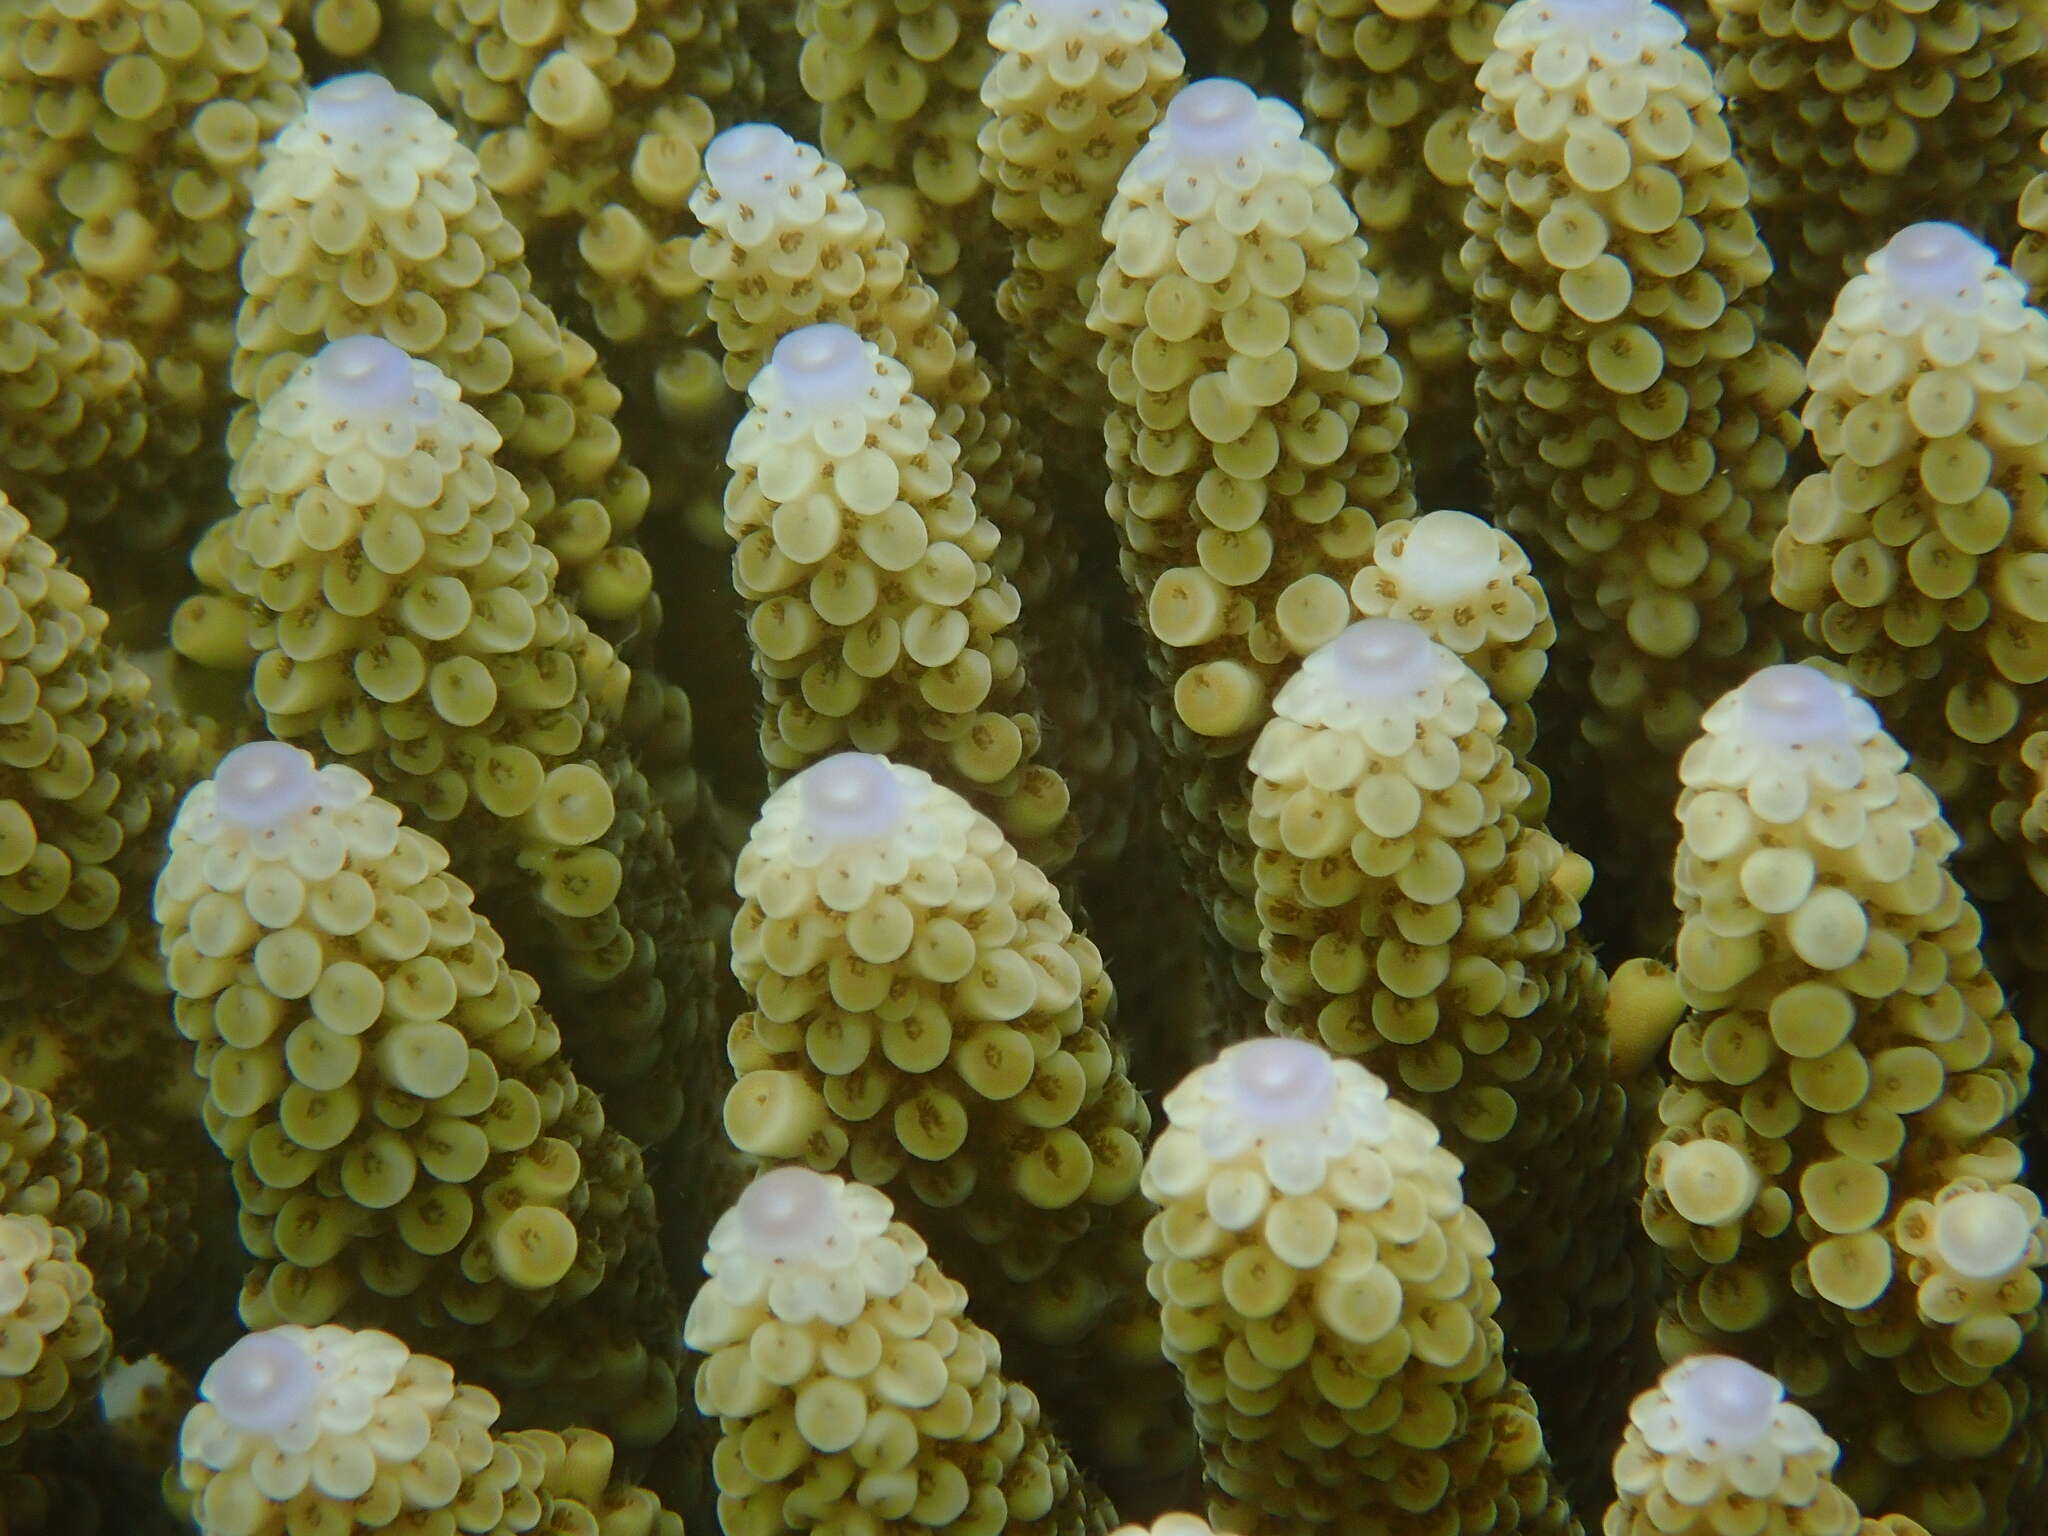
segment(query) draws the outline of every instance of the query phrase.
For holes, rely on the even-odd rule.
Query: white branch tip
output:
[[[1717,1355],[1700,1355],[1683,1360],[1665,1372],[1660,1385],[1678,1413],[1680,1425],[1695,1453],[1707,1457],[1738,1453],[1762,1443],[1770,1433],[1779,1404],[1784,1400],[1784,1388],[1777,1378],[1736,1358]]]
[[[1262,129],[1258,95],[1237,80],[1218,78],[1194,82],[1174,96],[1163,116],[1161,130],[1171,144],[1175,159],[1182,162],[1227,162],[1255,152],[1261,147]]]
[[[225,755],[214,775],[216,813],[227,822],[257,832],[282,826],[325,800],[316,763],[308,752],[285,743],[270,740],[246,743]]]
[[[767,122],[736,125],[716,135],[706,148],[703,160],[705,175],[713,189],[724,196],[737,196],[791,179],[801,167],[800,145],[789,133]]]
[[[215,1361],[202,1379],[199,1391],[229,1425],[248,1434],[275,1437],[303,1417],[316,1396],[320,1382],[313,1361],[302,1343],[276,1330],[246,1335]]]
[[[338,137],[360,138],[389,126],[397,119],[403,98],[385,77],[368,71],[336,76],[313,89],[306,98],[304,112],[307,123],[319,132]]]
[[[373,335],[355,335],[328,342],[312,361],[313,379],[323,400],[332,406],[352,413],[385,416],[395,415],[405,408],[413,396],[412,358],[391,342]]]
[[[875,375],[870,346],[848,327],[834,323],[820,323],[789,332],[777,342],[764,373],[772,370],[779,392],[779,403],[798,412],[830,414],[852,406]]]
[[[1846,687],[1813,668],[1795,664],[1779,664],[1761,669],[1738,689],[1740,729],[1746,737],[1761,744],[1781,748],[1834,746],[1853,747],[1869,739],[1879,727],[1871,707]]]
[[[747,1247],[757,1258],[767,1260],[800,1260],[820,1252],[846,1229],[837,1202],[837,1181],[802,1167],[785,1167],[759,1176],[740,1196],[735,1209]]]
[[[1390,699],[1411,695],[1430,681],[1432,641],[1421,628],[1404,620],[1378,617],[1353,623],[1310,658],[1326,658],[1322,663],[1327,679],[1357,700]]]
[[[1218,1064],[1223,1067],[1223,1083],[1235,1108],[1248,1120],[1262,1126],[1313,1123],[1326,1114],[1338,1084],[1329,1053],[1304,1041],[1276,1037],[1249,1041],[1223,1054]]]
[[[1922,222],[1908,226],[1867,259],[1869,270],[1885,279],[1900,297],[1965,313],[1975,311],[1983,301],[1986,278],[1998,269],[1998,258],[1990,248],[1967,231],[1952,223]]]
[[[880,755],[850,752],[826,758],[792,780],[801,798],[806,830],[823,842],[834,845],[893,838],[903,829],[909,807],[906,793],[890,762]]]

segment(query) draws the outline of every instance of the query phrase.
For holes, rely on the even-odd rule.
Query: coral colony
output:
[[[2034,0],[0,0],[0,1536],[1210,1536],[2048,1536],[2048,1247],[2030,1069],[2048,1030],[2048,66],[2048,8]]]

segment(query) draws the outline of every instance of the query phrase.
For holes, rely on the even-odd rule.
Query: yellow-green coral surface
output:
[[[953,1511],[957,1475],[1016,1522],[1191,1529],[1198,1407],[1216,1468],[1300,1525],[1354,1499],[1372,1536],[1596,1527],[1616,1496],[1665,1534],[1697,1515],[1724,1536],[1839,1524],[1809,1436],[1781,1506],[1651,1439],[1609,1478],[1654,1366],[1626,1352],[1622,1318],[1665,1297],[1619,1255],[1674,1238],[1667,1347],[1741,1353],[1816,1419],[1867,1536],[2040,1536],[2039,1119],[2022,1086],[2041,999],[2029,902],[2048,860],[2048,730],[2030,648],[2034,313],[2004,280],[1971,322],[1893,331],[1839,264],[1923,221],[1954,221],[2026,284],[2042,284],[2041,11],[2032,0],[1289,0],[0,0],[0,561],[0,1222],[24,1293],[0,1321],[0,1380],[25,1381],[0,1469],[4,1536],[151,1536],[207,1528],[624,1536],[728,1524],[890,1536]],[[1343,1263],[1416,1301],[1373,1349],[1415,1351],[1342,1427],[1321,1409],[1359,1381],[1268,1384],[1297,1302],[1231,1336],[1198,1258],[1162,1308],[1143,1284],[1151,1200],[1129,1187],[1176,1081],[1268,1021],[1347,1039],[1461,1158],[1490,1254],[1433,1173],[1370,1212],[1347,1209]],[[1827,972],[1871,1035],[1867,1078],[1744,1054],[1776,1041],[1768,1002],[1693,986],[1748,943],[1774,987],[1843,912],[1766,912],[1814,817],[1758,824],[1756,877],[1675,875],[1677,774],[1703,708],[1764,661],[1860,637],[1875,616],[1869,702],[1928,776],[1866,817],[1870,847],[1808,849],[1821,886],[1868,900],[1872,955]],[[891,1375],[857,1322],[818,1331],[816,1370],[873,1404],[871,1439],[823,1452],[773,1403],[742,1424],[668,1389],[712,1221],[760,1164],[802,1162],[877,1181],[973,1302],[929,1284],[943,1450],[905,1450],[930,1358]],[[249,1497],[230,1446],[187,1482],[163,1418],[118,1384],[199,1382],[237,1338],[249,1270],[321,1278],[251,1289],[254,1322],[374,1327],[489,1387],[502,1409],[351,1389],[319,1497]],[[257,880],[224,851],[168,853],[173,808],[229,749],[277,736],[369,784],[404,833],[351,884],[341,871]],[[909,830],[967,851],[848,905],[822,864],[732,876],[777,779],[881,746],[932,775]],[[1412,622],[1470,669],[1401,753],[1270,713],[1308,652],[1361,618]],[[855,332],[890,408],[734,435],[779,343],[822,322]],[[368,346],[402,387],[379,401],[306,382]],[[1945,818],[1969,840],[1955,877],[1998,898],[1972,922],[1934,875]],[[1781,604],[1767,564],[1786,497],[1806,552]],[[1855,876],[1902,816],[1915,852],[1900,882]],[[1787,351],[1835,307],[1807,406]],[[1760,1151],[1750,1217],[1685,1224],[1743,1192],[1736,1147]],[[1890,1281],[1869,1306],[1842,1282],[1876,1240]],[[1867,536],[1905,572],[1875,607],[1868,597]],[[1267,730],[1295,738],[1261,785],[1244,759]],[[1968,753],[1915,732],[1956,699]],[[1398,838],[1380,826],[1405,780],[1427,806]],[[1885,439],[1884,496],[1838,464],[1873,451]],[[305,941],[345,967],[313,1004]],[[281,1494],[299,1463],[243,1445]],[[190,896],[151,910],[167,855]],[[1267,1302],[1242,1258],[1224,1298]]]

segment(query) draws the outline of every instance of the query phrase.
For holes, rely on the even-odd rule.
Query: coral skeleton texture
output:
[[[2048,1242],[2032,1072],[2048,1008],[2048,2],[2033,0],[0,0],[0,1536],[1585,1536],[2048,1536]]]

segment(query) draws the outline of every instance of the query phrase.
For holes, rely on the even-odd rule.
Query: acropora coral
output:
[[[2048,7],[2039,0],[298,0],[293,0],[0,0],[0,1536],[783,1536],[1310,1536],[2048,1536],[2048,1245],[2031,1078],[2048,1002]]]

